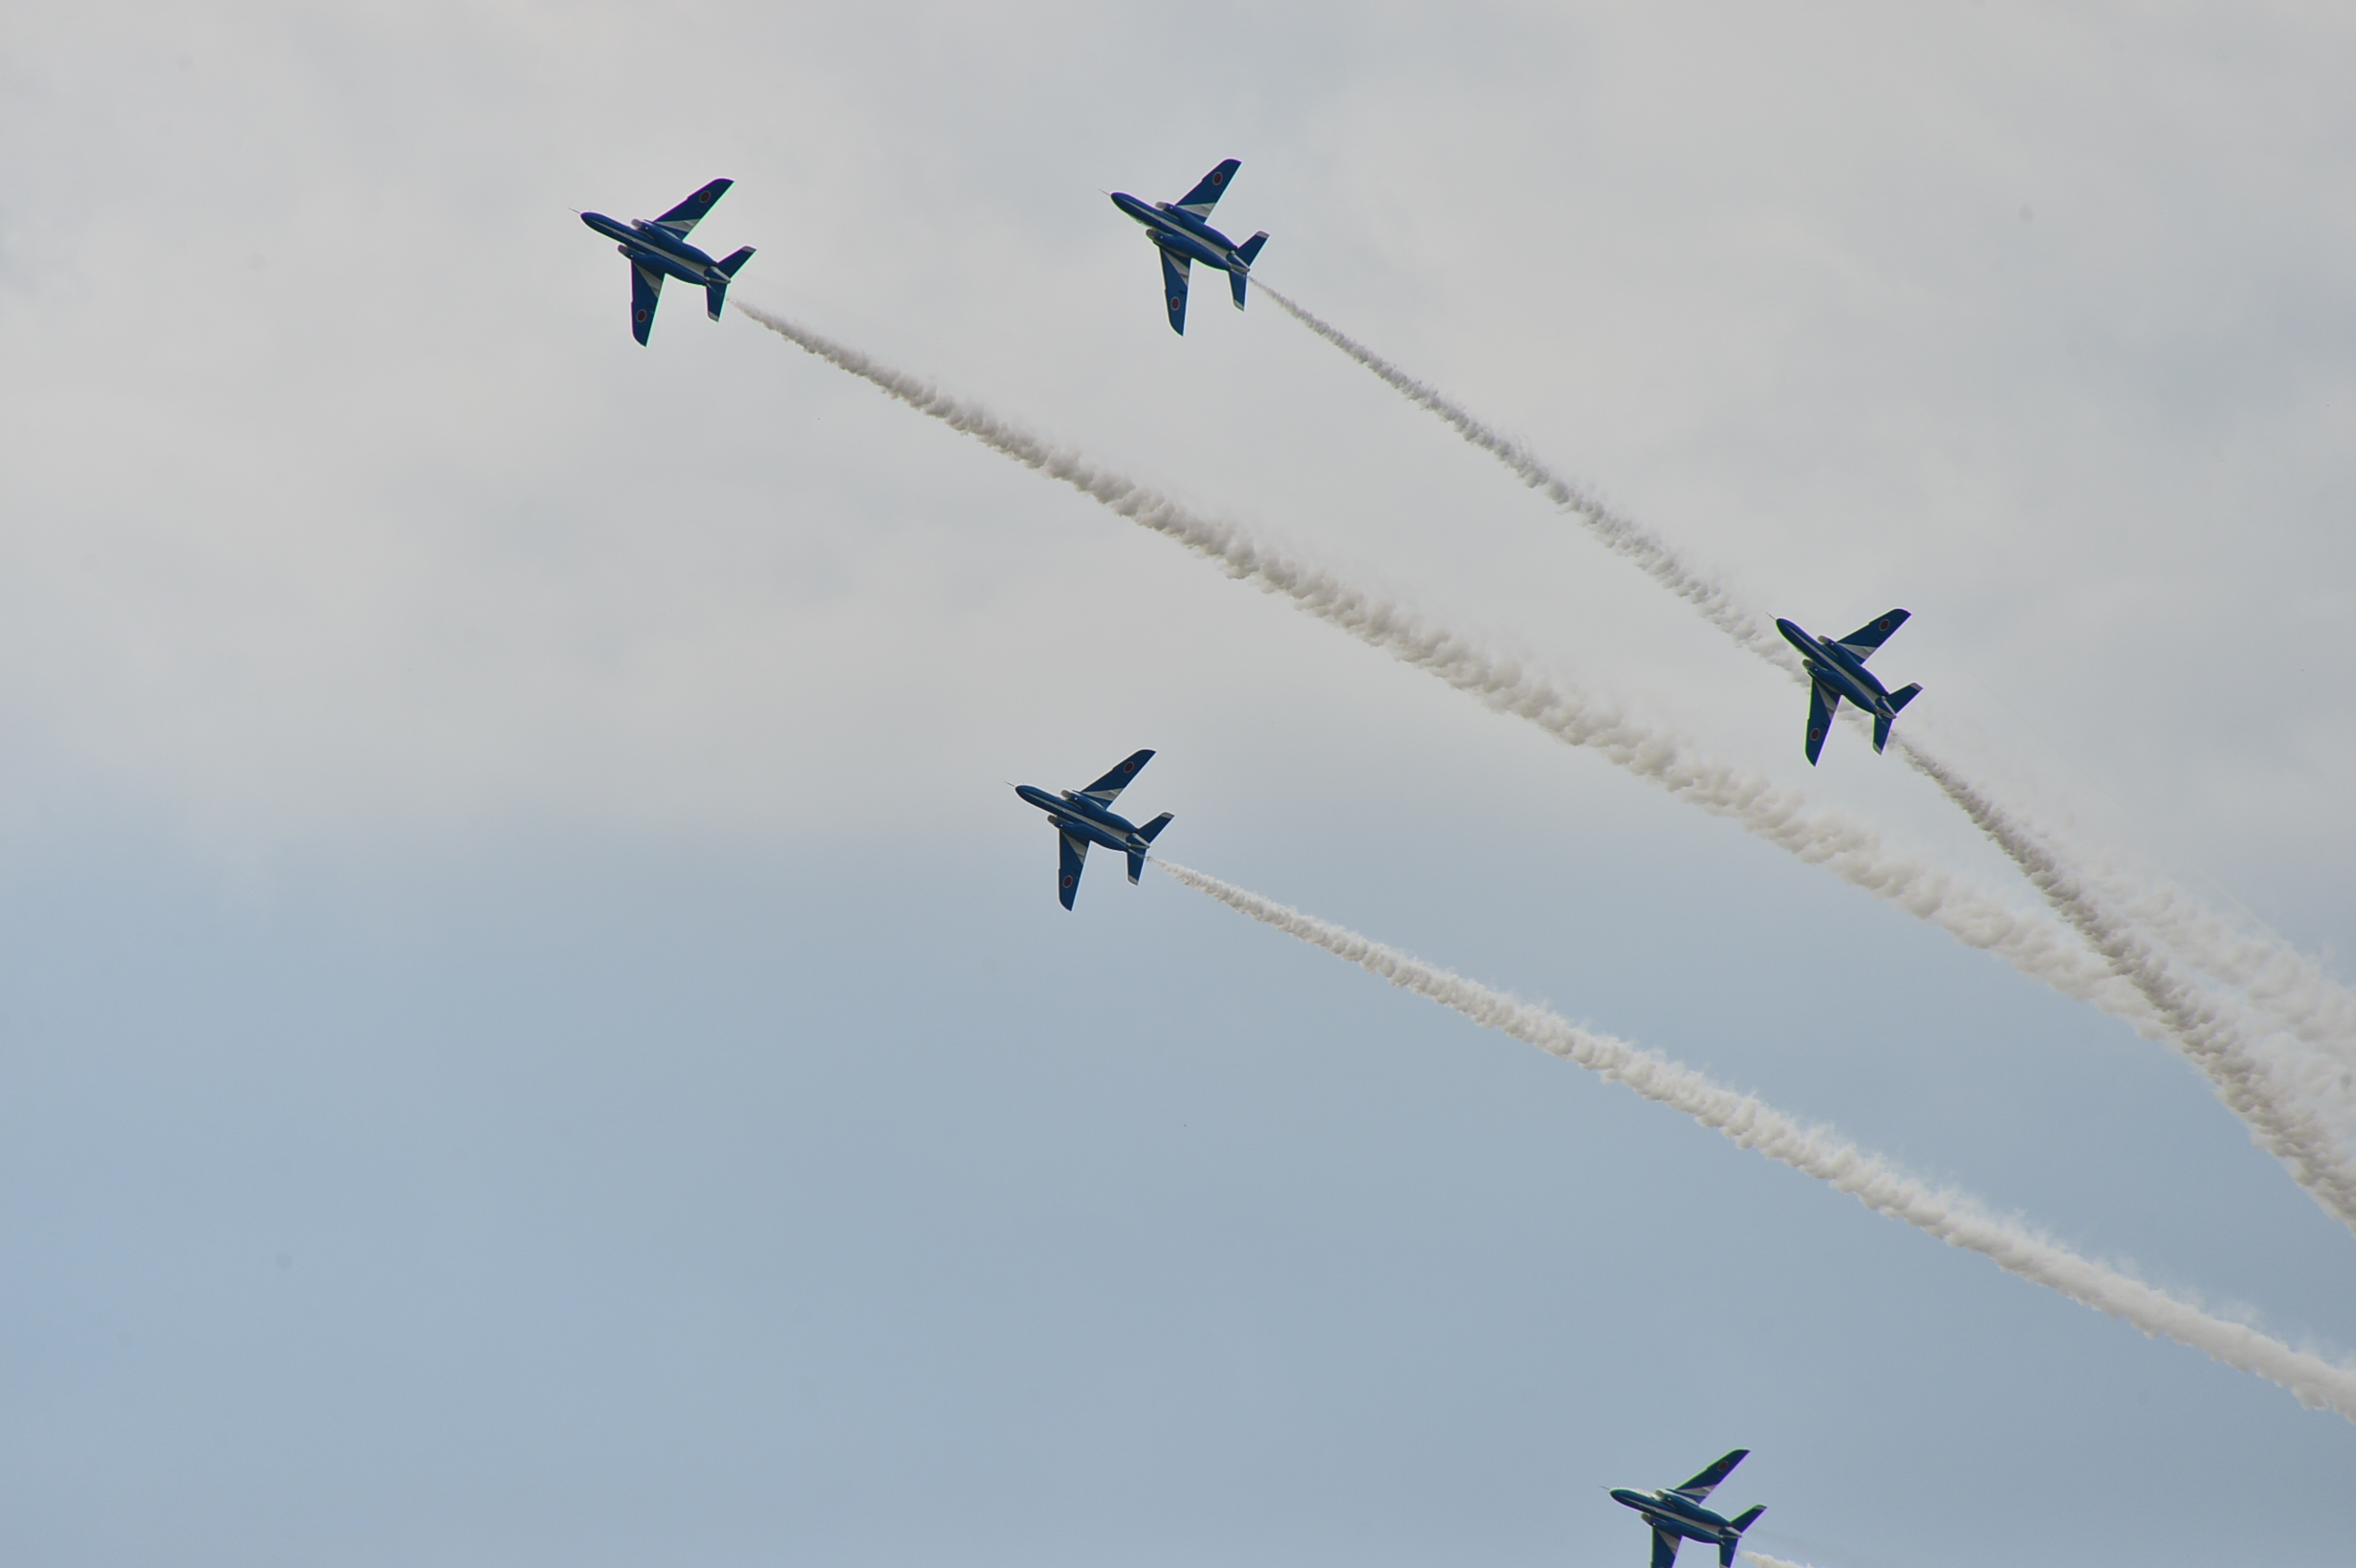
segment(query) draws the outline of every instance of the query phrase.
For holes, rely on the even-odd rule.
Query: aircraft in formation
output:
[[[659,218],[623,225],[600,213],[581,212],[584,225],[615,241],[632,264],[634,338],[645,345],[664,279],[672,276],[706,289],[709,316],[718,320],[729,284],[753,250],[748,246],[716,262],[686,238],[733,182],[714,180]],[[1163,261],[1169,325],[1183,336],[1190,266],[1195,260],[1228,272],[1235,306],[1244,308],[1250,267],[1269,236],[1262,230],[1239,246],[1209,225],[1208,218],[1241,163],[1233,158],[1218,164],[1180,202],[1149,204],[1126,193],[1111,193],[1115,206],[1145,228]],[[1126,857],[1128,880],[1137,884],[1154,840],[1175,815],[1167,812],[1140,826],[1115,814],[1111,807],[1155,752],[1138,750],[1083,790],[1053,794],[1033,785],[1013,786],[1019,798],[1045,813],[1059,840],[1058,896],[1063,908],[1073,909],[1088,848],[1097,844]],[[1891,693],[1865,667],[1866,660],[1909,616],[1895,608],[1838,642],[1810,634],[1789,620],[1778,620],[1778,628],[1801,655],[1812,687],[1805,754],[1814,765],[1843,698],[1874,715],[1874,750],[1883,751],[1894,718],[1922,688],[1915,684]],[[1672,1568],[1681,1543],[1690,1539],[1717,1547],[1721,1568],[1731,1568],[1741,1535],[1765,1512],[1762,1504],[1729,1519],[1702,1506],[1712,1491],[1750,1451],[1736,1448],[1678,1487],[1647,1492],[1615,1488],[1612,1499],[1641,1514],[1653,1530],[1651,1568]]]
[[[718,261],[687,242],[687,236],[733,183],[717,178],[656,219],[624,224],[598,212],[578,214],[591,229],[614,240],[632,267],[632,335],[646,345],[664,280],[670,276],[705,289],[709,316],[719,319],[730,282],[754,251],[746,246]],[[1123,192],[1109,193],[1116,207],[1145,228],[1163,263],[1167,310],[1172,330],[1183,335],[1191,264],[1198,261],[1228,273],[1235,306],[1244,308],[1251,267],[1269,236],[1263,230],[1238,245],[1208,223],[1211,214],[1240,166],[1239,159],[1220,162],[1179,202],[1148,203]],[[1865,660],[1909,615],[1896,608],[1840,641],[1814,636],[1788,620],[1778,620],[1778,631],[1800,651],[1812,685],[1805,753],[1814,766],[1843,698],[1873,715],[1876,753],[1884,751],[1892,721],[1922,688],[1915,684],[1891,692],[1865,667]],[[1141,828],[1110,813],[1111,803],[1153,752],[1143,750],[1082,792],[1064,791],[1059,797],[1031,786],[1016,786],[1018,795],[1050,815],[1061,841],[1060,899],[1071,909],[1089,843],[1100,844],[1127,856],[1130,882],[1138,882],[1149,845],[1172,815],[1165,815]]]
[[[718,261],[687,242],[687,236],[732,185],[731,179],[714,179],[656,220],[635,220],[628,226],[598,212],[580,212],[581,220],[596,232],[620,242],[618,248],[632,265],[632,333],[639,343],[645,346],[665,276],[706,289],[709,317],[719,320],[730,282],[755,250],[746,246]]]
[[[1806,759],[1814,766],[1843,697],[1873,715],[1873,747],[1878,754],[1884,751],[1893,720],[1923,688],[1912,683],[1892,693],[1865,667],[1865,660],[1909,618],[1908,610],[1892,609],[1839,642],[1808,633],[1790,620],[1778,619],[1778,631],[1800,651],[1812,685],[1805,748]]]
[[[1155,752],[1149,749],[1134,752],[1082,791],[1052,795],[1036,786],[1014,785],[1019,798],[1048,814],[1050,824],[1058,830],[1059,851],[1058,896],[1064,908],[1073,908],[1087,851],[1092,843],[1126,856],[1129,882],[1138,883],[1152,841],[1174,817],[1167,812],[1140,827],[1114,814],[1109,808]]]
[[[1717,1547],[1721,1568],[1732,1568],[1741,1535],[1764,1513],[1764,1505],[1756,1506],[1730,1520],[1701,1506],[1712,1491],[1750,1452],[1739,1448],[1725,1455],[1678,1487],[1647,1492],[1626,1488],[1611,1490],[1610,1498],[1641,1514],[1652,1527],[1653,1539],[1650,1568],[1672,1568],[1681,1543],[1689,1539]]]
[[[1235,308],[1244,309],[1250,267],[1269,237],[1263,230],[1238,245],[1209,225],[1209,217],[1241,163],[1230,158],[1213,168],[1178,203],[1149,203],[1123,192],[1108,193],[1117,208],[1145,227],[1161,258],[1168,320],[1174,332],[1183,335],[1191,262],[1197,262],[1228,272]]]

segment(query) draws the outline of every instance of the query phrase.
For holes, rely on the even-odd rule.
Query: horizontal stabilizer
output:
[[[706,285],[709,317],[714,321],[720,320],[722,315],[729,282],[725,277],[708,281]]]
[[[753,247],[742,247],[726,258],[714,263],[718,270],[732,279],[744,264],[755,253]]]
[[[1257,255],[1269,237],[1267,231],[1260,231],[1255,233],[1236,249],[1236,253],[1248,268],[1254,264]]]
[[[1921,689],[1920,685],[1911,685],[1889,696],[1889,710],[1886,713],[1876,713],[1874,725],[1874,747],[1877,753],[1884,751],[1895,713],[1907,705]]]
[[[1173,818],[1174,814],[1165,813],[1136,830],[1139,837],[1149,844]],[[1128,877],[1132,884],[1139,882],[1146,857],[1145,852],[1139,850],[1128,853]]]
[[[1738,1547],[1740,1535],[1764,1513],[1764,1505],[1757,1505],[1729,1522],[1728,1534],[1721,1538],[1719,1545],[1721,1568],[1732,1568]]]
[[[1234,304],[1239,311],[1245,308],[1248,280],[1248,273],[1243,271],[1231,270],[1229,273],[1232,293]]]

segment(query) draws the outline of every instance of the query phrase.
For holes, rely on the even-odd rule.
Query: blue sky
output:
[[[1271,231],[1266,278],[1464,399],[1776,613],[1838,632],[1896,602],[1915,613],[1875,667],[1927,688],[1904,722],[2099,862],[2180,882],[2345,974],[2351,740],[2349,30],[2297,8],[2026,8],[1990,2],[1896,17],[1867,9],[1025,7],[29,6],[0,38],[0,1247],[9,1260],[0,1426],[11,1555],[26,1562],[1636,1562],[1643,1532],[1600,1488],[1665,1484],[1749,1445],[1726,1500],[1768,1503],[1759,1549],[1817,1566],[2337,1559],[2330,1498],[2356,1458],[2349,1422],[2050,1295],[1150,875],[1134,890],[1100,863],[1065,915],[1047,835],[1004,781],[1077,787],[1141,744],[1162,751],[1124,804],[1176,812],[1168,854],[1691,1062],[2164,1284],[2337,1357],[2355,1349],[2356,1249],[2168,1050],[1710,817],[1384,658],[674,288],[646,350],[628,340],[623,266],[568,209],[650,216],[715,174],[739,181],[697,237],[759,247],[741,291],[1506,648],[2031,909],[2035,893],[1915,776],[1843,732],[1806,769],[1800,699],[1485,459],[1273,309],[1201,294],[1184,340],[1162,322],[1150,250],[1099,192],[1175,196],[1221,156],[1245,161],[1221,221]]]

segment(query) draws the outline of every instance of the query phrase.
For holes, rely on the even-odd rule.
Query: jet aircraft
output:
[[[754,250],[745,246],[719,262],[687,242],[687,236],[731,186],[732,180],[717,178],[655,220],[634,220],[629,226],[597,212],[580,212],[581,220],[596,232],[620,242],[618,248],[632,266],[632,332],[639,344],[645,345],[665,276],[706,289],[709,317],[719,320],[730,282]]]
[[[1722,1568],[1732,1568],[1741,1535],[1764,1513],[1764,1505],[1756,1506],[1730,1520],[1701,1506],[1711,1492],[1750,1452],[1739,1448],[1725,1455],[1679,1487],[1647,1493],[1630,1488],[1610,1491],[1612,1499],[1642,1514],[1653,1529],[1653,1542],[1650,1568],[1671,1568],[1682,1541],[1690,1539],[1716,1546]]]
[[[1021,799],[1048,814],[1051,825],[1058,829],[1060,856],[1058,889],[1061,904],[1069,911],[1074,904],[1087,850],[1092,842],[1127,857],[1128,881],[1138,883],[1151,843],[1174,817],[1167,812],[1140,827],[1112,813],[1110,806],[1155,752],[1151,749],[1136,751],[1084,790],[1053,795],[1033,785],[1013,786]]]
[[[1145,228],[1161,257],[1168,319],[1173,331],[1183,335],[1191,262],[1197,261],[1229,273],[1234,307],[1244,309],[1249,269],[1269,236],[1259,231],[1239,246],[1208,225],[1210,214],[1241,164],[1231,158],[1214,167],[1179,203],[1147,203],[1126,193],[1110,193],[1111,202],[1122,211]]]
[[[1778,630],[1800,651],[1812,685],[1805,751],[1809,763],[1816,764],[1833,718],[1843,696],[1874,716],[1873,745],[1877,754],[1884,751],[1893,720],[1923,688],[1915,683],[1890,693],[1865,666],[1866,659],[1909,618],[1909,611],[1894,608],[1839,642],[1809,634],[1791,621],[1778,619]]]

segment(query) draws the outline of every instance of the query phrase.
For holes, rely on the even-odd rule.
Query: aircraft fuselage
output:
[[[1669,1492],[1646,1492],[1631,1489],[1614,1489],[1609,1494],[1613,1500],[1640,1513],[1654,1526],[1690,1539],[1717,1545],[1734,1533],[1729,1519]]]
[[[1026,802],[1048,814],[1055,826],[1066,833],[1120,854],[1143,854],[1150,850],[1150,841],[1143,838],[1136,825],[1073,791],[1056,795],[1039,788],[1014,785],[1015,794]]]
[[[1831,640],[1814,636],[1789,620],[1778,619],[1778,630],[1800,651],[1811,678],[1865,711],[1888,718],[1895,718],[1889,692],[1855,655]]]
[[[600,213],[581,212],[581,220],[596,232],[619,242],[618,249],[635,264],[698,287],[728,281],[728,274],[721,272],[716,262],[707,253],[643,219],[627,225]]]
[[[1168,204],[1151,204],[1128,194],[1115,192],[1109,197],[1119,209],[1145,228],[1154,244],[1177,256],[1237,274],[1248,274],[1249,267],[1228,236]]]

